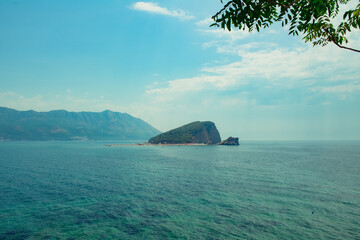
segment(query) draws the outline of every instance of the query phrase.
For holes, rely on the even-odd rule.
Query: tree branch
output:
[[[347,47],[340,45],[336,42],[332,40],[333,43],[340,48],[352,51],[360,53],[360,50],[355,49]]]
[[[271,4],[279,6],[286,8],[289,8],[296,3],[300,1],[302,0],[294,0],[290,3],[287,5],[282,4],[278,2],[270,0],[264,0]],[[227,2],[221,10],[216,13],[213,17],[217,17],[219,15],[225,10],[232,4],[237,4],[237,3],[233,1],[228,1],[230,2]]]
[[[289,8],[296,3],[300,1],[302,0],[295,0],[290,3],[287,5],[282,4],[277,2],[275,2],[271,0],[264,0],[272,4],[280,6],[285,8]]]
[[[212,17],[216,17],[222,13],[220,12],[222,12],[227,8],[234,2],[232,1],[230,1],[226,4],[225,4],[223,8]]]
[[[334,34],[332,34],[324,27],[322,27],[322,28],[328,36],[328,39],[333,43],[340,48],[356,52],[360,53],[360,50],[355,49],[343,46],[338,43],[335,39],[333,35]]]
[[[291,4],[286,5],[286,8],[288,8],[295,4],[296,3],[300,1],[301,0],[295,0],[290,3]]]

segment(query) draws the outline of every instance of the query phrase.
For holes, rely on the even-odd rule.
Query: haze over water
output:
[[[272,142],[243,142],[239,147],[217,146],[130,146],[106,147],[102,142],[0,142],[0,239],[208,239],[359,239],[360,199],[360,142]]]

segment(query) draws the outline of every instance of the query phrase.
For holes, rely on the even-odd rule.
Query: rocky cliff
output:
[[[148,143],[157,144],[163,143],[174,144],[196,143],[211,144],[218,144],[221,140],[220,135],[214,123],[209,121],[202,122],[196,121],[177,128],[161,134],[157,136],[150,139]]]

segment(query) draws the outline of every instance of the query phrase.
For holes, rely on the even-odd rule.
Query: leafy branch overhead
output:
[[[233,0],[227,2],[221,10],[215,14],[212,18],[215,22],[210,26],[217,26],[230,31],[232,27],[243,30],[258,31],[262,28],[266,28],[276,22],[281,22],[282,26],[289,25],[289,35],[295,35],[304,34],[303,39],[307,42],[311,42],[314,46],[319,45],[324,46],[329,43],[333,43],[341,48],[353,51],[360,53],[360,50],[355,49],[343,46],[348,42],[346,35],[352,30],[360,28],[360,3],[353,9],[346,11],[343,15],[343,20],[338,26],[334,26],[333,22],[335,17],[339,14],[340,5],[346,5],[350,3],[350,0]]]

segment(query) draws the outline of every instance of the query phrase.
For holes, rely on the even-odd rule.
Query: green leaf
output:
[[[212,17],[214,21],[209,27],[219,27],[231,31],[232,26],[241,30],[247,30],[251,31],[255,29],[258,31],[262,28],[270,27],[274,22],[280,22],[283,27],[290,23],[289,34],[298,36],[301,33],[305,42],[309,42],[315,45],[325,46],[331,41],[339,44],[343,44],[347,43],[346,35],[353,30],[360,28],[360,4],[344,12],[342,18],[345,21],[337,25],[335,30],[333,20],[339,13],[340,4],[350,5],[351,0],[302,0],[293,2],[293,0],[274,0],[270,1],[266,0],[230,0],[224,4],[223,8]],[[288,4],[292,4],[291,7],[287,7]]]
[[[231,32],[231,20],[230,18],[227,22],[226,26],[229,32],[230,30]]]

